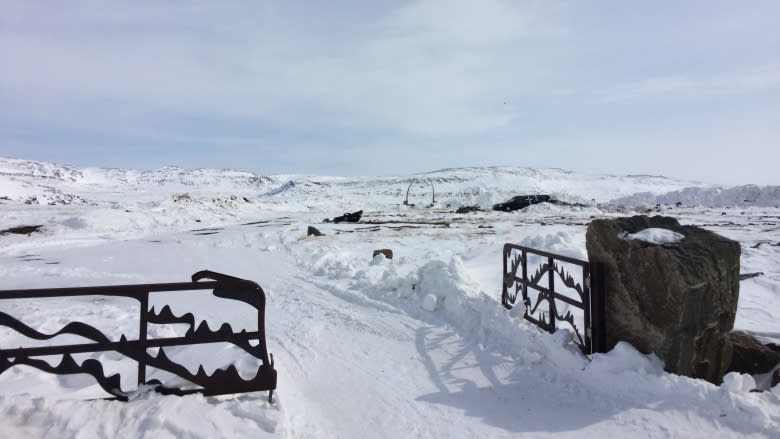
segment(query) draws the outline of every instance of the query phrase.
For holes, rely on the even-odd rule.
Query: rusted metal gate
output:
[[[71,355],[81,353],[115,351],[138,362],[137,379],[138,386],[149,386],[164,394],[183,395],[193,393],[215,395],[268,390],[270,402],[277,382],[276,371],[273,366],[273,356],[267,352],[264,321],[265,295],[261,287],[254,282],[209,271],[202,271],[192,275],[192,282],[44,289],[0,291],[0,300],[51,298],[94,295],[133,298],[140,302],[139,330],[137,339],[129,341],[124,334],[117,340],[111,340],[98,329],[83,322],[73,321],[54,334],[44,334],[6,313],[0,311],[0,326],[8,327],[28,338],[39,340],[50,340],[60,335],[71,334],[90,339],[90,343],[13,348],[0,345],[0,374],[16,365],[27,365],[52,374],[70,374],[85,373],[91,375],[104,390],[118,400],[126,400],[134,392],[121,390],[119,373],[106,377],[102,365],[98,359],[88,359],[78,364]],[[213,332],[204,321],[196,327],[193,313],[175,316],[167,304],[158,311],[149,308],[149,295],[163,292],[184,291],[197,295],[199,290],[210,290],[215,297],[246,303],[257,310],[257,330],[234,332],[228,322]],[[164,352],[163,347],[194,345],[207,343],[232,343],[261,362],[253,378],[244,380],[233,365],[224,370],[218,369],[209,376],[201,366],[194,374],[186,367],[169,359]],[[146,367],[151,367],[169,372],[194,384],[193,388],[186,389],[166,387],[156,380],[146,381]],[[147,324],[186,324],[188,328],[184,336],[148,339]],[[37,357],[62,354],[62,359],[56,367]],[[156,355],[151,355],[147,349],[160,348]]]
[[[513,309],[519,295],[525,308],[523,317],[551,334],[559,328],[559,322],[566,324],[574,332],[574,341],[586,355],[605,351],[604,302],[603,271],[600,265],[561,255],[508,243],[503,248],[503,276],[502,305],[508,309]],[[533,272],[529,272],[529,261],[532,257],[537,261]]]

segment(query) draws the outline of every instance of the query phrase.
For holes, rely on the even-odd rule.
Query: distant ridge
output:
[[[656,175],[586,175],[558,168],[533,168],[509,166],[495,166],[448,168],[405,176],[349,177],[305,175],[283,175],[261,176],[251,172],[227,169],[199,169],[189,170],[173,166],[147,171],[107,168],[83,168],[46,162],[0,157],[0,198],[37,204],[90,204],[101,193],[120,193],[128,191],[144,191],[150,197],[167,198],[172,194],[187,192],[224,194],[239,194],[250,197],[263,197],[264,202],[304,203],[312,207],[335,200],[345,206],[358,208],[399,204],[409,188],[411,204],[414,197],[430,201],[431,183],[435,187],[437,203],[441,205],[478,205],[486,207],[519,194],[548,194],[559,200],[589,204],[620,204],[628,206],[681,203],[685,205],[724,206],[759,206],[772,207],[780,205],[780,187],[748,185],[726,188],[698,182],[684,181]]]

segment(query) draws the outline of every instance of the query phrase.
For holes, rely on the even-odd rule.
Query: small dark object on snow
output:
[[[767,241],[762,241],[758,242],[754,245],[750,247],[755,249],[758,248],[762,245],[766,244],[767,245],[773,246],[780,247],[780,242],[776,243],[774,243]]]
[[[753,273],[748,273],[740,274],[739,277],[740,281],[756,277],[764,275],[764,273],[762,272],[755,272]]]
[[[318,237],[320,236],[324,236],[324,234],[322,233],[316,228],[312,226],[308,226],[307,232],[307,236],[309,236],[313,235]]]
[[[393,251],[390,249],[376,249],[378,250],[374,250],[372,258],[373,258],[380,254],[384,255],[386,259],[393,259]]]
[[[570,207],[576,207],[580,208],[587,207],[585,204],[581,203],[571,203],[559,200],[549,200],[548,202],[555,205]]]
[[[481,211],[481,209],[476,205],[472,206],[463,206],[459,207],[456,211],[456,213],[461,214],[462,214]]]
[[[362,210],[356,212],[350,213],[345,213],[344,215],[333,218],[333,223],[337,223],[346,222],[354,223],[359,222],[362,216],[363,212]]]
[[[31,226],[21,226],[9,228],[10,229],[0,230],[0,235],[11,234],[25,234],[29,236],[34,232],[39,232],[39,229],[43,227],[43,225],[35,225]]]
[[[516,196],[505,202],[496,204],[493,206],[493,210],[502,211],[512,211],[525,208],[533,204],[552,201],[550,195],[519,195],[521,196]]]

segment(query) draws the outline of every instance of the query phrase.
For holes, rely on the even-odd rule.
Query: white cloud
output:
[[[384,18],[361,27],[363,33],[329,42],[328,35],[307,32],[305,21],[292,30],[273,22],[275,11],[249,8],[256,21],[241,18],[242,10],[227,11],[227,5],[161,6],[145,3],[143,7],[118,3],[109,8],[91,4],[61,18],[82,24],[83,28],[62,26],[47,19],[40,20],[38,29],[27,30],[20,26],[0,34],[0,56],[13,65],[0,78],[0,87],[34,98],[111,100],[132,105],[287,123],[292,119],[314,117],[335,127],[395,130],[412,135],[458,135],[496,129],[512,120],[501,104],[509,93],[500,66],[511,66],[520,44],[540,19],[540,9],[531,2],[483,1],[417,1],[387,14]],[[24,10],[23,19],[40,19],[41,10]],[[235,26],[227,25],[237,18]]]

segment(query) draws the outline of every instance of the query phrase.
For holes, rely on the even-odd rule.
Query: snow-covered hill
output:
[[[52,163],[8,158],[0,158],[0,175],[30,181],[35,180],[44,181],[54,184],[58,183],[68,186],[75,186],[81,184],[86,186],[95,185],[115,186],[124,185],[172,186],[191,187],[196,186],[221,188],[250,188],[258,190],[270,183],[270,178],[258,176],[250,172],[230,170],[211,170],[207,169],[187,170],[176,167],[166,167],[153,171],[140,171],[109,168],[79,168],[67,165],[60,165]]]
[[[427,205],[435,200],[437,207],[475,205],[486,208],[519,194],[548,194],[559,200],[572,203],[638,206],[681,203],[688,206],[724,207],[729,206],[756,206],[771,207],[780,205],[780,187],[762,187],[750,185],[727,188],[696,182],[676,180],[660,176],[638,175],[585,175],[557,169],[539,169],[503,166],[444,169],[427,173],[404,176],[366,177],[344,177],[301,175],[282,175],[262,176],[246,171],[208,169],[189,170],[173,167],[167,167],[152,171],[92,168],[80,168],[43,162],[0,158],[0,198],[37,204],[87,204],[108,201],[117,202],[111,194],[133,192],[148,201],[159,201],[178,193],[241,195],[263,203],[288,205],[303,202],[308,209],[336,205],[346,209],[351,208],[355,199],[360,199],[363,205],[354,207],[378,209],[402,203],[408,195],[410,204]]]
[[[429,204],[435,198],[437,205],[479,205],[486,207],[519,194],[550,194],[559,200],[573,202],[599,203],[645,191],[657,195],[691,186],[707,187],[700,183],[680,181],[656,176],[590,176],[557,169],[537,169],[517,167],[489,167],[446,169],[417,175],[386,177],[346,177],[291,175],[259,176],[249,172],[229,170],[186,170],[168,167],[153,171],[141,171],[76,167],[42,162],[0,158],[0,197],[21,201],[36,197],[39,204],[67,204],[66,198],[99,202],[105,193],[126,192],[152,192],[163,197],[178,192],[203,192],[227,194],[262,195],[264,202],[303,200],[308,204],[343,203],[358,198],[377,207],[398,204],[405,200],[409,189],[409,203]]]
[[[274,184],[271,178],[256,175],[250,172],[230,170],[211,170],[207,169],[189,170],[173,167],[167,167],[152,171],[143,171],[97,168],[81,168],[44,162],[5,158],[0,158],[0,198],[5,197],[12,200],[27,201],[33,204],[81,204],[104,201],[105,193],[130,192],[156,194],[161,198],[176,192],[199,191],[218,193],[254,193],[266,191]]]

